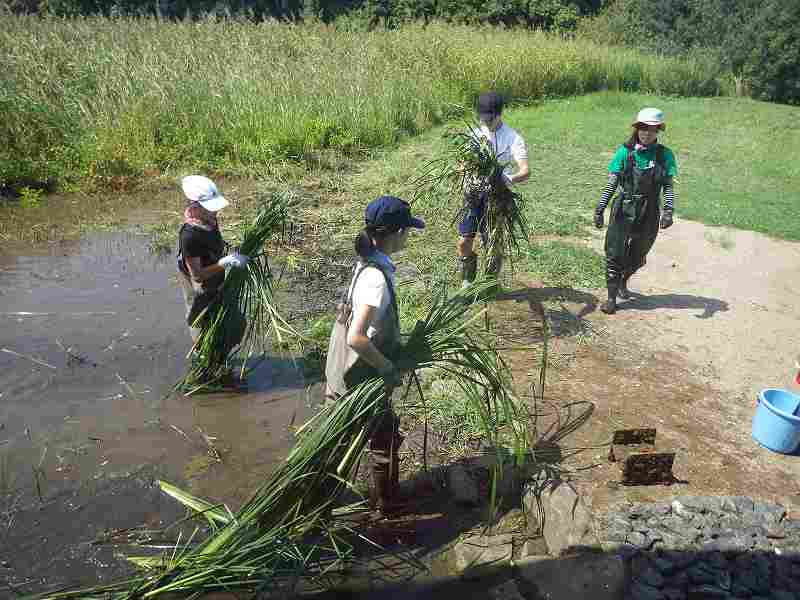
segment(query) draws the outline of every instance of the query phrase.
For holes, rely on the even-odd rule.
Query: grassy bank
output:
[[[143,176],[189,169],[263,176],[296,175],[299,169],[324,161],[324,148],[352,154],[371,148],[390,146],[408,134],[415,134],[463,113],[480,90],[493,85],[520,102],[608,89],[683,95],[714,95],[725,91],[717,72],[698,62],[657,59],[642,53],[539,33],[436,25],[372,33],[354,33],[314,24],[299,26],[231,21],[170,23],[149,19],[88,19],[66,20],[6,16],[0,34],[0,107],[4,116],[0,129],[0,182],[54,177],[63,182],[93,182],[109,187],[123,187]]]

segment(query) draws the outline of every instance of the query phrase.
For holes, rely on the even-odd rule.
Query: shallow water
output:
[[[190,342],[172,254],[157,256],[148,251],[148,235],[115,232],[86,235],[77,240],[48,243],[0,254],[0,577],[25,591],[38,590],[56,583],[91,583],[124,573],[126,567],[107,546],[87,546],[103,530],[164,523],[184,514],[181,508],[152,485],[159,477],[186,487],[196,495],[228,503],[233,511],[246,500],[291,445],[290,423],[301,423],[312,413],[300,366],[287,358],[268,358],[250,375],[246,392],[185,397],[170,391],[185,369]]]

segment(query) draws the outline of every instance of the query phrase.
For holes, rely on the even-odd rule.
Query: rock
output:
[[[727,592],[711,585],[703,585],[689,588],[687,596],[688,600],[703,600],[726,599],[730,597]]]
[[[731,591],[735,598],[750,598],[751,592],[749,588],[742,586],[738,584],[733,584]]]
[[[547,545],[543,537],[534,538],[526,540],[522,547],[521,554],[523,558],[534,556],[543,556],[548,554],[548,550]]]
[[[631,600],[665,600],[665,595],[658,589],[638,583],[636,583],[631,587],[628,598]]]
[[[600,543],[594,533],[592,517],[591,513],[575,490],[568,484],[561,482],[554,482],[554,486],[546,487],[541,493],[541,500],[544,513],[543,534],[551,555],[558,556],[568,550],[584,547],[592,547],[599,548]]]
[[[545,558],[524,561],[518,564],[519,576],[537,589],[537,597],[552,600],[576,600],[580,599],[603,600],[616,600],[623,597],[625,582],[625,562],[618,556],[596,553],[586,553],[557,559]],[[660,596],[656,596],[653,600],[662,600]]]
[[[666,600],[686,600],[687,596],[686,592],[682,589],[671,588],[663,590],[663,594]]]
[[[479,490],[476,482],[464,466],[456,464],[447,469],[447,474],[448,488],[455,502],[462,504],[475,505],[479,503]]]
[[[698,513],[703,514],[710,512],[722,512],[724,500],[722,497],[679,497],[672,502],[672,510],[680,516],[690,515]]]
[[[652,543],[648,536],[642,533],[637,531],[633,531],[626,536],[626,542],[631,545],[644,549],[648,549],[652,544]]]
[[[751,498],[743,496],[732,496],[723,498],[721,510],[725,511],[738,513],[749,512],[753,512],[754,508],[754,502]]]
[[[661,588],[664,586],[665,580],[661,573],[651,567],[646,570],[638,576],[639,581],[652,587]]]
[[[525,600],[525,597],[521,594],[519,589],[515,580],[511,579],[498,586],[492,588],[488,591],[489,597],[493,600]]]
[[[492,574],[505,567],[509,567],[512,556],[512,535],[507,534],[492,536],[475,536],[467,538],[457,543],[453,549],[456,568],[461,575],[466,578],[476,578]]]
[[[765,514],[777,518],[777,521],[781,521],[786,515],[786,509],[781,505],[774,503],[755,503],[754,508],[754,514]]]
[[[716,575],[701,564],[695,564],[687,570],[687,574],[691,582],[696,585],[711,584],[715,583],[716,579]]]

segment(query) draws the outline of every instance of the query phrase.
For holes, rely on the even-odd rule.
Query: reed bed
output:
[[[635,50],[601,46],[583,39],[568,39],[540,32],[436,24],[369,33],[347,31],[311,22],[301,25],[225,20],[170,22],[147,18],[83,18],[69,19],[4,15],[0,36],[0,101],[4,118],[0,126],[0,182],[55,177],[63,184],[73,181],[113,185],[154,173],[187,169],[261,175],[274,174],[326,147],[347,153],[393,144],[399,139],[469,111],[478,92],[493,86],[513,100],[524,102],[607,89],[683,95],[715,95],[725,91],[717,72],[700,62],[649,56]]]

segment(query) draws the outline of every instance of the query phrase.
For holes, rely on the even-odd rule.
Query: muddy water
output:
[[[88,235],[77,241],[51,243],[0,254],[0,558],[0,578],[25,591],[40,590],[50,585],[107,580],[126,572],[125,562],[115,558],[113,548],[87,544],[104,531],[146,525],[153,528],[184,514],[182,510],[152,485],[155,478],[163,478],[185,487],[197,495],[228,503],[233,510],[249,496],[291,445],[290,422],[301,422],[312,413],[299,365],[285,358],[268,358],[249,376],[247,392],[187,397],[171,393],[171,388],[184,371],[190,342],[183,318],[183,304],[175,276],[174,256],[151,254],[148,236],[120,232]]]

